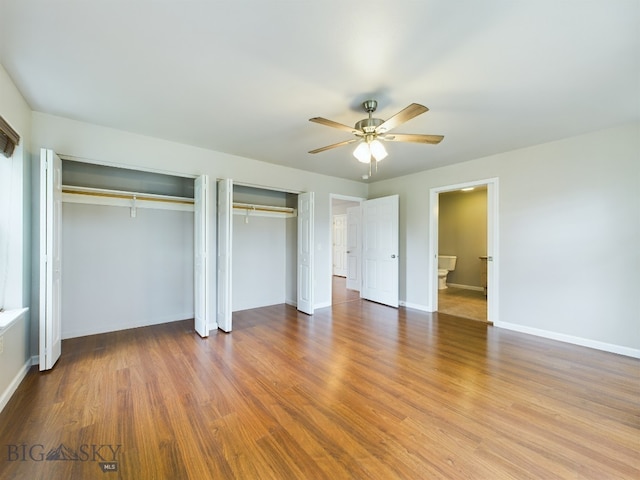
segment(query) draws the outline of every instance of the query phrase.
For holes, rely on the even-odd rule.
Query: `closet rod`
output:
[[[156,196],[148,194],[142,194],[130,192],[121,192],[117,193],[109,191],[95,190],[91,190],[82,188],[68,187],[63,186],[62,192],[68,194],[85,195],[90,196],[112,198],[132,200],[149,201],[190,205],[194,205],[194,199],[173,197],[168,196],[164,197],[160,195]]]
[[[239,203],[234,203],[233,206],[234,209],[241,209],[249,211],[256,211],[276,213],[291,214],[295,213],[295,209],[290,207],[278,207],[272,206],[258,205]]]

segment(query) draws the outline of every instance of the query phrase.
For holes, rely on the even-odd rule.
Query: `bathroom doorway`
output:
[[[446,186],[431,189],[430,238],[430,260],[431,284],[430,296],[431,310],[490,323],[497,321],[497,192],[498,182],[496,178],[480,181]],[[441,263],[439,268],[438,259],[441,255],[449,264]]]

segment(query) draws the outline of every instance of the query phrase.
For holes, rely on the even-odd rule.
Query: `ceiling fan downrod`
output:
[[[368,100],[362,103],[363,108],[368,114],[368,118],[358,121],[355,125],[355,129],[364,132],[366,137],[372,136],[374,139],[377,135],[374,130],[385,121],[384,120],[372,117],[373,112],[377,109],[377,100]]]

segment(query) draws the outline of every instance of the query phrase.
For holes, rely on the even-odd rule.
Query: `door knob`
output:
[[[397,255],[393,254],[392,253],[391,258],[396,258],[396,256]]]

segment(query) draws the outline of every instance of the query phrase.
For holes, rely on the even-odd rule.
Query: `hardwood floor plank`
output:
[[[53,370],[43,374],[32,368],[0,416],[0,479],[66,478],[159,479],[419,479],[516,479],[531,478],[640,479],[640,364],[639,360],[499,329],[448,315],[396,309],[352,298],[308,316],[284,304],[234,313],[233,333],[214,332],[205,340],[194,333],[192,320],[63,341],[63,354]],[[48,453],[79,457],[75,460],[45,460]],[[103,473],[112,458],[118,471]]]

